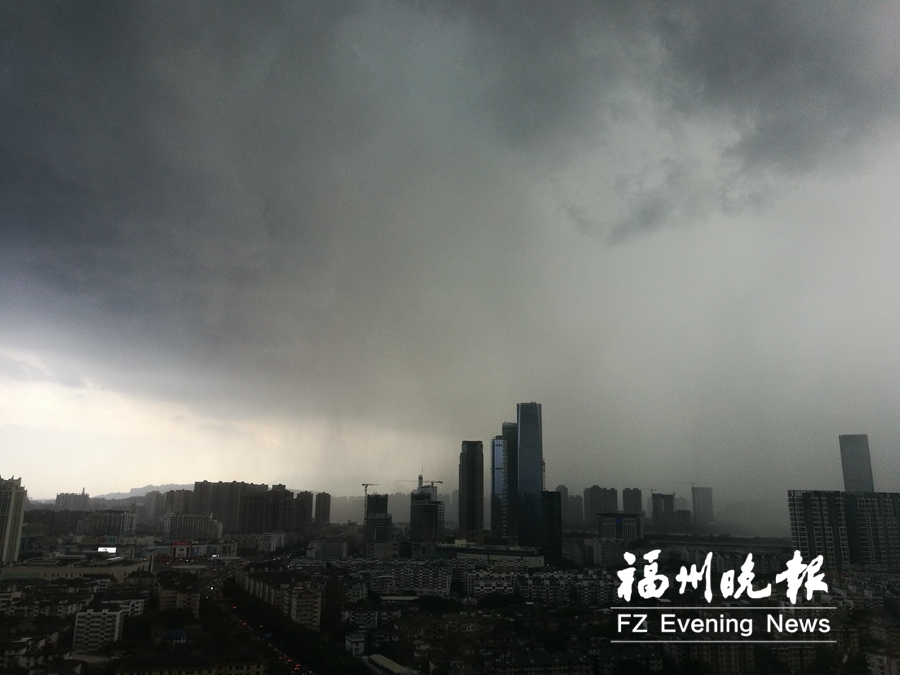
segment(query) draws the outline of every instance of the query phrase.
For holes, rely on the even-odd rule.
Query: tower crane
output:
[[[367,495],[368,487],[372,486],[376,486],[380,484],[368,483],[361,484],[364,488],[364,522],[368,522],[368,504]]]

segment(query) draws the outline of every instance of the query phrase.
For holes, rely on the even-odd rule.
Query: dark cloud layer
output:
[[[759,204],[787,180],[842,168],[896,121],[900,73],[894,37],[898,13],[894,3],[727,2],[217,3],[6,3],[0,16],[0,259],[3,341],[44,351],[116,386],[244,414],[265,411],[298,418],[371,419],[388,426],[456,432],[489,403],[507,409],[536,389],[571,400],[600,397],[604,387],[585,373],[583,364],[597,358],[596,345],[578,332],[578,320],[556,318],[566,260],[545,255],[547,193],[566,220],[559,238],[600,233],[585,245],[602,247]],[[579,167],[585,189],[545,189]],[[696,147],[684,138],[701,126],[710,137]],[[3,361],[15,378],[39,376]],[[654,133],[672,144],[667,150],[653,146]]]

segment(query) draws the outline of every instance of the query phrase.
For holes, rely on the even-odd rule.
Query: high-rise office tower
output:
[[[642,491],[638,488],[625,488],[623,491],[623,513],[639,514],[643,512]]]
[[[505,509],[507,500],[505,494],[505,461],[506,447],[502,435],[497,435],[491,443],[491,537],[500,537],[504,536]]]
[[[839,439],[845,491],[849,493],[875,492],[874,486],[868,440],[867,434],[854,434],[852,435],[840,435]]]
[[[422,476],[419,476],[418,488],[411,493],[410,514],[410,540],[414,542],[437,542],[443,540],[444,520],[444,503],[437,498],[437,490],[435,485],[424,486]]]
[[[542,494],[544,490],[543,479],[544,475],[541,403],[530,402],[517,404],[518,452],[518,541],[523,546],[542,546],[541,522]]]
[[[27,491],[21,485],[21,479],[10,478],[5,480],[0,477],[0,564],[16,562],[19,554]]]
[[[506,422],[502,424],[502,436],[504,452],[503,458],[504,466],[503,489],[504,493],[503,510],[503,522],[502,537],[512,540],[518,538],[518,497],[519,493],[518,482],[518,424]]]
[[[321,529],[330,523],[330,516],[331,496],[329,493],[319,492],[315,498],[315,522],[317,529]]]
[[[483,445],[482,441],[462,441],[459,465],[459,520],[458,529],[460,537],[471,542],[483,542],[484,524]]]
[[[712,487],[692,487],[693,519],[694,526],[702,527],[714,522],[712,491]]]

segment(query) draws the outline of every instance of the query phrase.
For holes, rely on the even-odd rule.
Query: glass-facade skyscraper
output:
[[[502,435],[494,437],[491,444],[491,537],[498,537],[503,536],[504,527],[505,495],[505,445]]]
[[[867,434],[853,434],[851,435],[840,435],[839,439],[845,492],[854,493],[875,492],[872,472],[868,438]]]
[[[484,530],[484,506],[483,445],[482,441],[463,441],[460,454],[459,473],[459,519],[458,528],[460,537],[471,542],[483,542]]]
[[[508,539],[518,538],[518,427],[516,423],[502,423],[502,436],[504,452],[503,459],[504,466],[503,475],[503,519],[501,536]]]
[[[517,404],[518,451],[518,540],[521,546],[542,546],[541,518],[542,510],[542,493],[544,489],[544,483],[541,404],[532,402]]]

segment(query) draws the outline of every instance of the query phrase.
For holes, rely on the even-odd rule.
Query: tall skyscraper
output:
[[[642,490],[638,488],[625,488],[623,491],[623,512],[626,513],[638,514],[643,512]]]
[[[696,487],[692,486],[693,520],[694,526],[702,527],[714,522],[712,488],[710,487]]]
[[[483,445],[481,441],[462,441],[459,466],[459,520],[458,529],[460,537],[471,542],[483,542],[484,524]]]
[[[854,434],[852,435],[840,435],[839,439],[845,491],[849,493],[875,492],[872,472],[868,438],[867,434]]]
[[[24,515],[24,509],[27,496],[27,491],[21,485],[21,479],[10,478],[5,480],[0,477],[0,564],[16,562],[19,554]]]
[[[506,422],[502,424],[502,436],[504,453],[503,457],[504,467],[503,488],[504,492],[503,509],[503,523],[502,536],[507,539],[513,540],[518,537],[518,497],[519,493],[518,470],[518,424]]]
[[[517,404],[518,452],[518,541],[523,546],[542,546],[541,526],[542,494],[544,490],[544,474],[541,403],[530,402]]]
[[[410,513],[410,540],[414,542],[438,542],[443,540],[444,532],[444,503],[437,498],[437,490],[435,485],[425,486],[420,474],[418,486],[411,494]]]
[[[505,460],[506,448],[502,435],[498,435],[491,441],[491,537],[503,537],[504,529],[506,501],[505,490]]]

